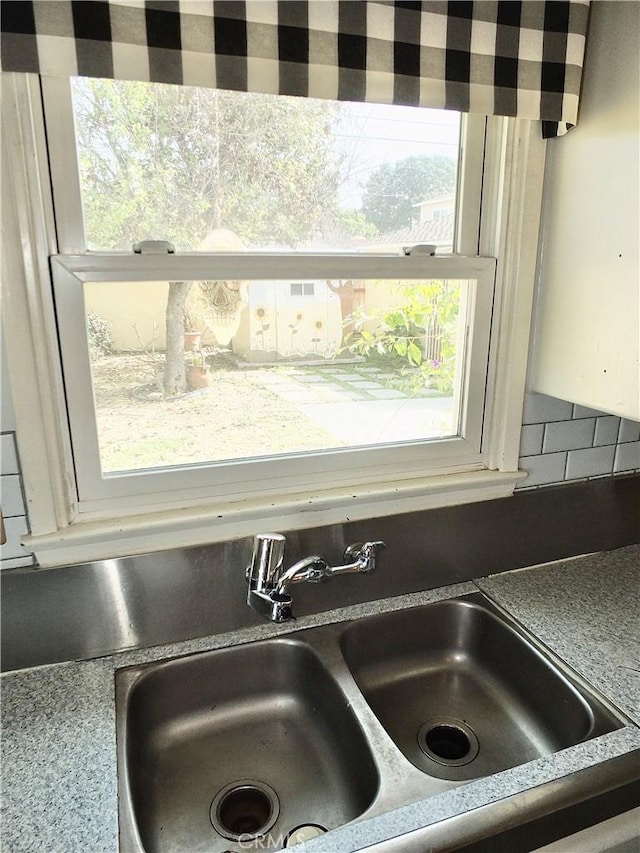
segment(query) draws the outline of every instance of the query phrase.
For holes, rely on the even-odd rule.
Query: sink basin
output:
[[[415,767],[430,775],[456,782],[492,774],[559,750],[620,727],[620,721],[593,695],[587,699],[560,662],[545,654],[510,620],[479,593],[411,609],[384,614],[350,624],[341,637],[341,647],[346,661],[367,702],[395,744]]]
[[[116,676],[120,849],[124,853],[215,853],[280,850],[284,845],[442,793],[475,778],[487,776],[621,727],[624,721],[591,688],[479,592],[448,600],[346,622],[306,629],[284,636],[168,661],[118,670]],[[600,792],[600,779],[592,775],[582,794],[586,799]],[[513,814],[497,807],[490,820],[512,822]]]
[[[289,833],[301,826],[319,827],[308,832],[332,829],[357,817],[372,803],[378,787],[378,775],[367,741],[345,697],[313,649],[294,639],[278,639],[207,653],[118,673],[119,745],[121,756],[121,840],[122,850],[220,852],[251,849],[252,838],[261,850],[280,849]],[[123,821],[122,800],[129,799],[131,808]]]

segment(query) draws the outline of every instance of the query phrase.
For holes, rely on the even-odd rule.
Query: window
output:
[[[297,283],[291,283],[290,288],[290,296],[298,296],[313,297],[315,294],[315,284],[312,282],[307,282],[301,283],[295,282]]]
[[[490,470],[515,471],[499,456],[506,443],[495,398],[502,383],[498,318],[517,297],[504,285],[504,234],[510,208],[505,186],[505,146],[529,137],[522,127],[439,111],[184,89],[156,84],[42,80],[47,147],[38,123],[36,86],[13,98],[23,126],[33,127],[43,186],[50,168],[57,247],[50,260],[51,283],[41,274],[40,300],[58,336],[64,392],[51,402],[62,423],[61,459],[72,460],[70,534],[92,539],[83,554],[99,553],[100,525],[128,513],[136,549],[151,545],[155,514],[182,508],[181,520],[164,518],[166,531],[191,529],[183,510],[191,507],[193,542],[251,532],[260,518],[284,527],[468,499],[463,493],[478,488],[477,497],[508,493],[515,479]],[[429,200],[452,199],[438,220],[441,247],[453,246],[455,254],[422,253]],[[66,552],[35,527],[42,548]],[[52,244],[52,236],[39,240],[38,257]],[[27,186],[23,191],[32,210],[38,200]],[[53,304],[47,309],[47,287],[53,287]],[[51,209],[40,199],[43,221]]]

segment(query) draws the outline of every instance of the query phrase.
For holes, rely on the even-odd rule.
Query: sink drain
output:
[[[326,833],[327,829],[317,824],[303,824],[292,830],[287,836],[284,847],[289,848]]]
[[[432,760],[442,765],[449,766],[463,766],[474,760],[479,753],[479,741],[472,729],[465,722],[451,718],[440,718],[426,721],[419,729],[417,734],[418,744],[423,753]]]
[[[216,794],[210,806],[210,818],[213,828],[225,838],[236,841],[248,841],[261,837],[271,829],[277,820],[280,810],[279,801],[275,791],[267,784],[252,780],[242,780],[227,785]]]

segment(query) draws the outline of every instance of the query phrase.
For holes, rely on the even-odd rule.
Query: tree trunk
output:
[[[184,343],[184,310],[187,296],[192,286],[192,282],[170,282],[166,310],[166,344],[164,377],[163,381],[165,397],[169,397],[184,393],[187,389],[185,366]]]
[[[364,286],[357,287],[352,280],[340,281],[325,280],[329,290],[339,296],[342,319],[342,339],[341,344],[344,346],[350,334],[356,329],[352,319],[354,312],[362,306],[364,301]]]

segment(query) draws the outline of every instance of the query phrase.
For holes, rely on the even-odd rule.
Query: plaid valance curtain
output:
[[[35,0],[2,0],[2,70],[62,76],[76,75],[138,80],[333,99],[404,104],[543,120],[543,136],[561,135],[576,122],[589,1],[493,0],[438,2],[411,2],[407,0],[156,0]]]

